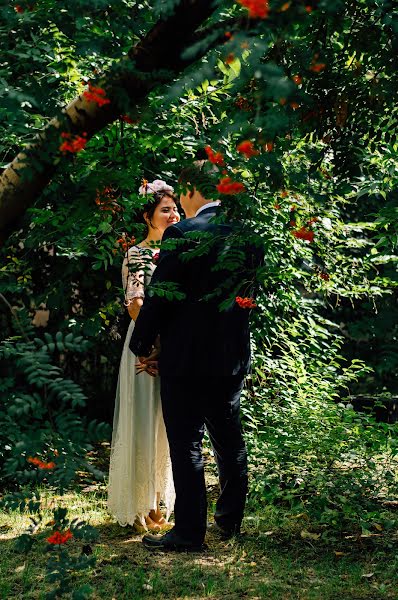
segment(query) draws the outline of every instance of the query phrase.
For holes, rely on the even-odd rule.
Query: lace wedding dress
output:
[[[138,520],[145,529],[145,518],[152,509],[157,509],[157,493],[165,506],[168,520],[173,509],[175,497],[168,443],[161,408],[159,378],[152,377],[144,372],[137,375],[135,367],[136,358],[129,348],[129,342],[136,322],[132,319],[127,332],[121,359],[115,406],[109,475],[108,498],[108,510],[122,526],[131,525]],[[122,271],[123,285],[127,302],[134,297],[144,297],[144,290],[149,283],[155,267],[153,250],[135,246],[130,248],[123,262]]]

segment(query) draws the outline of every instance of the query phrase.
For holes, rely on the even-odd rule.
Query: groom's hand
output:
[[[155,346],[154,346],[150,354],[146,357],[140,356],[138,357],[139,361],[145,364],[147,364],[153,361],[158,361],[158,360],[160,353],[160,348]]]

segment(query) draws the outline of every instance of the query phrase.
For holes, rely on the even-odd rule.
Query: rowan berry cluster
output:
[[[205,149],[209,162],[220,166],[224,166],[225,163],[223,154],[221,152],[217,152],[215,153],[210,146],[206,146]]]
[[[253,142],[249,140],[244,140],[236,147],[237,151],[242,154],[247,158],[251,158],[251,157],[259,154],[259,151],[255,149]]]
[[[127,236],[123,235],[122,237],[117,240],[116,239],[116,243],[120,245],[125,253],[128,249],[134,245],[136,241],[135,237],[128,238]]]
[[[322,271],[319,275],[321,279],[325,281],[329,281],[330,279],[330,274],[329,274],[326,272]]]
[[[242,96],[239,96],[235,102],[235,106],[241,110],[247,112],[253,109],[253,105],[250,103],[248,99]]]
[[[73,535],[69,528],[68,530],[64,532],[56,531],[50,536],[47,538],[47,542],[54,545],[60,545],[66,543],[69,539],[73,538]]]
[[[129,115],[125,114],[120,116],[120,120],[129,124],[133,125],[138,123],[138,120],[133,120]]]
[[[89,89],[83,92],[83,96],[87,101],[96,103],[100,107],[107,104],[110,104],[110,99],[106,97],[106,91],[102,88],[96,87],[89,83],[88,85]]]
[[[264,19],[268,18],[270,10],[268,0],[237,0],[243,7],[247,8],[249,14],[249,18],[255,18]]]
[[[122,208],[117,202],[115,191],[111,187],[107,186],[101,190],[97,190],[95,202],[99,207],[101,211],[110,211],[113,215],[122,210]]]
[[[256,307],[257,306],[255,303],[253,298],[249,297],[243,297],[237,296],[235,300],[239,307],[245,309],[251,309]]]
[[[317,52],[313,57],[311,64],[309,67],[309,70],[314,71],[312,72],[318,73],[325,69],[326,68],[326,64],[321,62],[318,62],[319,55]]]
[[[87,141],[87,133],[85,132],[82,133],[82,136],[78,135],[73,135],[68,132],[61,132],[61,138],[65,140],[60,146],[59,150],[65,154],[68,152],[75,154],[85,148]]]
[[[306,227],[304,226],[296,230],[292,231],[292,235],[298,239],[306,240],[307,241],[312,242],[314,239],[314,232]]]
[[[45,462],[40,459],[37,457],[28,457],[26,461],[34,465],[43,470],[49,470],[54,469],[56,465],[55,462]]]
[[[237,194],[244,191],[246,187],[242,183],[233,181],[230,177],[224,177],[219,182],[216,187],[220,194],[233,195]]]

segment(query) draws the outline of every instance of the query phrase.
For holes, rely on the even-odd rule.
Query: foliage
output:
[[[275,600],[289,596],[305,596],[312,600],[332,600],[338,598],[350,598],[395,600],[397,584],[397,547],[394,531],[379,530],[376,535],[360,534],[337,540],[326,540],[318,535],[319,525],[305,514],[296,514],[281,506],[251,506],[244,521],[245,536],[238,540],[232,540],[227,544],[213,536],[207,536],[208,550],[198,558],[191,554],[163,555],[159,561],[159,554],[149,553],[139,542],[139,537],[111,522],[106,510],[105,499],[98,489],[93,493],[76,491],[64,499],[72,516],[91,520],[101,533],[101,543],[92,547],[96,560],[96,568],[76,575],[75,581],[79,585],[82,581],[95,588],[95,597],[105,600],[114,597],[122,599],[160,599],[168,597],[190,599],[205,596],[213,600],[230,596],[255,596]],[[2,533],[2,552],[0,556],[0,571],[5,575],[0,580],[0,597],[22,596],[28,600],[43,597],[49,586],[43,578],[44,561],[37,560],[37,555],[22,556],[13,551],[13,538],[26,523],[27,516],[13,513],[6,515],[0,513],[0,529]],[[79,544],[72,540],[67,543],[74,547],[75,556],[80,552]],[[394,518],[393,507],[389,515]]]
[[[15,547],[18,551],[28,553],[38,540],[33,536],[42,522],[42,502],[37,487],[44,484],[54,491],[62,494],[73,485],[78,471],[86,470],[96,477],[103,477],[102,473],[86,459],[92,448],[92,444],[109,436],[109,428],[107,424],[95,421],[90,422],[77,411],[85,408],[86,398],[79,385],[63,376],[61,368],[53,364],[53,355],[56,351],[62,353],[85,353],[87,346],[87,341],[70,333],[64,337],[60,331],[53,337],[45,331],[43,338],[36,337],[26,312],[20,311],[17,316],[20,333],[0,343],[0,371],[2,375],[2,402],[0,408],[1,451],[0,460],[2,475],[2,485],[9,490],[1,499],[1,506],[8,511],[18,510],[22,513],[28,511],[35,515],[28,530],[17,539]],[[53,509],[52,534],[48,539],[48,548],[53,553],[47,563],[47,580],[59,586],[46,596],[53,599],[71,591],[71,574],[94,565],[94,559],[83,554],[77,558],[70,555],[64,545],[71,537],[88,542],[94,541],[97,536],[96,530],[83,522],[67,519],[67,509],[60,507]],[[76,599],[89,597],[90,589],[84,586],[80,589],[73,592]]]
[[[195,43],[184,51],[189,57],[204,49],[204,57],[166,84],[165,72],[152,74],[162,81],[148,96],[145,104],[138,105],[120,88],[117,101],[121,118],[93,137],[78,154],[55,151],[56,174],[1,250],[0,291],[20,320],[27,337],[16,331],[12,313],[3,301],[1,358],[2,362],[1,456],[10,485],[41,482],[67,489],[83,462],[88,437],[105,437],[103,425],[87,423],[94,418],[110,420],[119,360],[127,323],[123,315],[120,269],[126,243],[144,234],[140,215],[144,199],[137,193],[142,178],[163,178],[177,189],[180,170],[202,156],[219,165],[203,189],[209,199],[221,198],[225,217],[245,222],[248,243],[265,249],[265,265],[253,276],[260,288],[253,313],[256,359],[244,411],[248,443],[253,457],[252,495],[263,502],[288,503],[294,510],[311,512],[331,528],[370,527],[379,520],[374,498],[394,493],[396,482],[391,474],[396,448],[391,428],[357,416],[340,404],[355,390],[396,393],[396,322],[389,328],[397,290],[397,86],[398,12],[390,0],[270,1],[268,18],[250,19],[240,3],[219,1]],[[40,0],[33,4],[22,2],[2,7],[0,83],[0,147],[3,168],[72,99],[104,75],[113,81],[126,67],[125,57],[132,46],[146,35],[159,17],[178,9],[178,3],[89,0],[60,1]],[[241,259],[234,248],[218,267],[237,273]],[[44,470],[26,464],[26,457],[37,455],[57,468]],[[49,310],[49,322],[34,330],[39,310]],[[167,299],[176,298],[175,288],[161,291]],[[38,510],[38,499],[31,498],[30,510]],[[14,501],[24,505],[25,489]],[[380,489],[374,474],[385,476]]]
[[[373,418],[355,413],[349,402],[350,387],[369,368],[357,360],[342,368],[342,357],[338,354],[342,341],[340,337],[327,330],[325,320],[310,315],[307,307],[307,319],[293,324],[284,332],[279,329],[271,347],[271,352],[258,354],[256,365],[256,378],[246,392],[244,410],[251,460],[252,500],[281,505],[296,514],[303,513],[320,524],[321,536],[335,538],[348,531],[377,532],[378,528],[389,531],[396,526],[396,521],[381,508],[384,501],[394,499],[398,492],[398,480],[396,476],[398,449],[394,426],[375,422]],[[322,354],[321,347],[329,349]],[[307,350],[304,356],[303,347]]]

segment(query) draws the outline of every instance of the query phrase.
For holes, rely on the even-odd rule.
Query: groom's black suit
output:
[[[258,252],[252,249],[240,248],[245,254],[244,266],[232,275],[231,283],[220,297],[204,300],[204,296],[219,288],[231,277],[231,271],[214,269],[220,251],[228,257],[228,236],[239,229],[238,225],[213,223],[217,208],[211,207],[202,210],[197,217],[185,220],[166,229],[162,240],[178,239],[175,249],[161,251],[158,264],[152,279],[151,286],[173,281],[186,296],[183,300],[167,301],[167,298],[147,294],[136,323],[130,343],[131,350],[138,356],[148,356],[156,338],[160,333],[161,347],[160,367],[162,407],[170,448],[176,494],[174,531],[184,540],[201,544],[206,531],[207,510],[202,453],[202,442],[205,424],[211,439],[219,470],[221,493],[216,506],[215,520],[225,531],[239,530],[243,514],[247,489],[247,460],[245,444],[242,436],[239,415],[240,395],[244,377],[250,366],[250,347],[248,311],[240,308],[233,301],[225,311],[219,311],[220,301],[248,274],[246,270],[259,264]],[[184,260],[184,251],[202,249],[204,244],[213,240],[208,253],[201,253],[189,260]],[[202,232],[200,238],[195,232]]]

